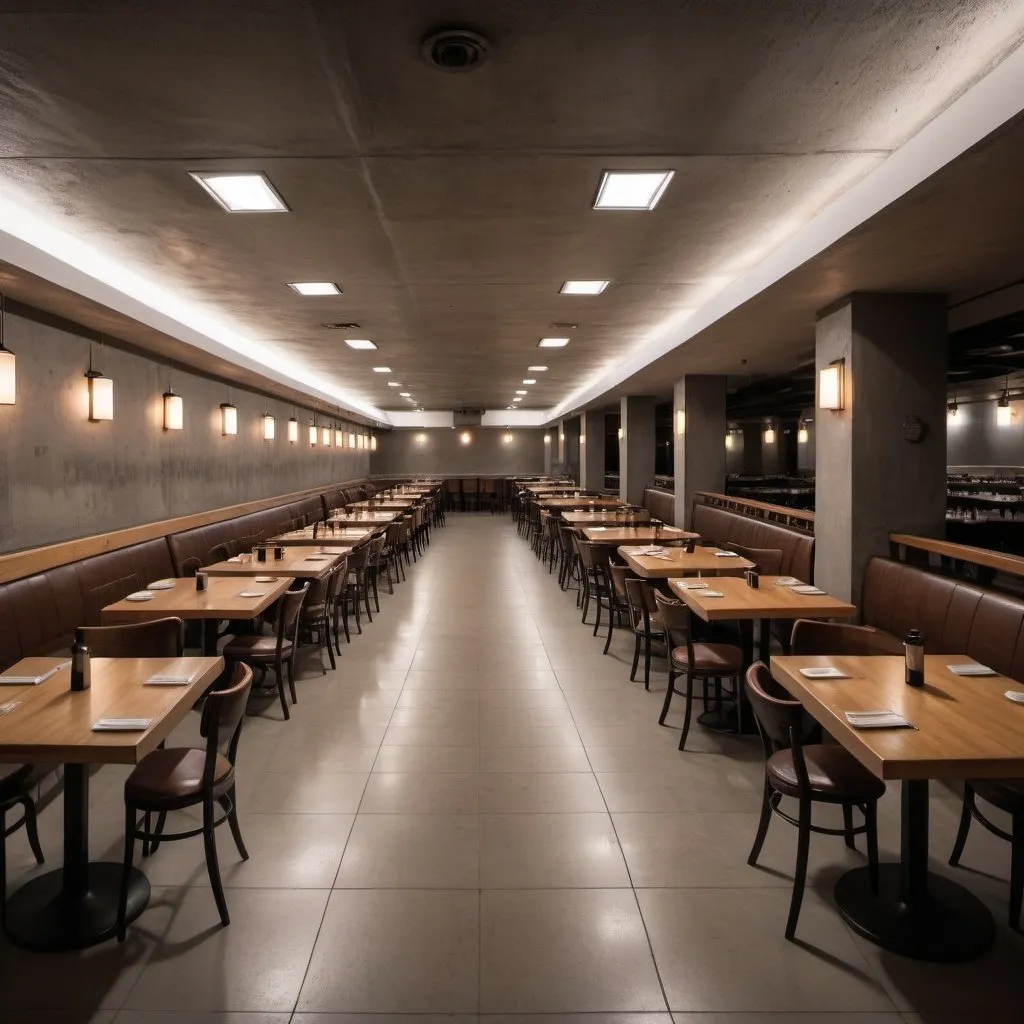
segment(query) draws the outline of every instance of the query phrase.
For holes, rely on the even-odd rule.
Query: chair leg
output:
[[[770,799],[772,791],[766,777],[763,789],[763,796],[759,822],[753,845],[747,860],[748,865],[755,867],[763,845],[771,821],[772,811]]]
[[[336,670],[337,667],[334,650],[334,645],[331,633],[331,624],[330,615],[327,609],[325,608],[322,624],[321,626],[323,638],[328,653],[332,671]]]
[[[152,834],[158,836],[162,835],[166,822],[167,812],[159,812],[157,816],[156,824]],[[150,842],[149,851],[150,856],[154,855],[161,844],[160,839],[155,839]]]
[[[143,827],[143,831],[147,836],[152,833],[152,829],[151,812],[146,811],[144,816]],[[142,845],[142,855],[144,858],[150,856],[150,844],[148,838],[143,838]]]
[[[203,834],[208,872],[215,900],[223,926],[230,925],[230,920],[220,873],[216,844],[214,820],[214,806],[212,798],[204,799],[203,810],[204,819],[203,828]]]
[[[125,849],[119,897],[117,923],[117,942],[124,942],[126,937],[126,929],[127,903],[131,872],[133,864],[136,824],[136,812],[132,806],[126,804],[125,831]]]
[[[603,654],[607,654],[610,646],[614,625],[614,616],[610,607],[609,609],[609,617],[607,635],[603,650]]]
[[[809,848],[812,804],[810,800],[803,799],[800,801],[797,857],[790,910],[785,935],[787,940],[793,940],[800,911],[805,883]]]
[[[372,586],[375,608],[378,614],[380,613],[377,574],[375,571],[372,581]]]
[[[848,848],[856,850],[855,837],[853,830],[853,806],[845,803],[842,807],[845,835],[845,842]]]
[[[285,720],[290,719],[290,712],[288,707],[288,703],[285,691],[285,683],[283,666],[279,663],[276,670],[276,675],[279,698]]]
[[[685,744],[688,734],[691,722],[693,702],[693,676],[692,672],[686,672],[686,700],[683,725],[678,748],[680,751],[684,750]]]
[[[221,798],[221,805],[228,814],[228,824],[240,856],[242,860],[248,860],[249,856],[242,837],[237,812],[237,800],[235,787],[233,785],[226,795]]]
[[[659,718],[659,725],[664,725],[673,695],[676,693],[674,683],[676,674],[670,670],[668,680],[667,688],[663,705]]]
[[[644,686],[646,691],[650,691],[650,677],[651,655],[651,638],[645,635],[644,642]]]
[[[602,589],[600,583],[596,581],[595,585],[596,609],[596,617],[592,636],[597,636],[601,621],[602,613]]]
[[[641,639],[639,633],[634,633],[635,640],[634,647],[634,654],[629,678],[631,682],[635,681],[635,677],[639,660]]]
[[[879,889],[879,871],[877,825],[877,802],[869,802],[864,808],[866,827],[866,839],[869,868],[869,878],[872,895],[878,895]]]
[[[966,843],[971,823],[974,804],[974,793],[972,787],[965,782],[960,823],[952,852],[948,862],[952,866],[958,866],[961,857]]]
[[[38,833],[37,820],[37,813],[34,801],[28,796],[19,801],[24,811],[24,824],[26,835],[37,864],[42,865],[45,859],[41,847]],[[3,844],[4,829],[0,821],[0,845]],[[0,901],[2,901],[2,890],[0,890]]]
[[[295,657],[295,650],[294,647],[292,655],[286,662],[287,669],[288,683],[292,704],[297,704],[297,694],[295,686],[295,671],[294,667]]]

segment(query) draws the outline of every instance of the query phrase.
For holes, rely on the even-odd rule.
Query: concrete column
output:
[[[864,570],[869,557],[888,554],[888,534],[895,531],[942,538],[945,529],[946,443],[947,302],[943,295],[854,294],[819,314],[816,327],[816,371],[839,359],[845,359],[845,408],[837,412],[817,409],[815,420],[816,512],[815,583],[834,595],[859,604]],[[924,437],[918,444],[904,438],[904,420],[913,415],[924,424]]]
[[[568,471],[578,483],[580,478],[580,458],[581,417],[576,416],[562,421],[560,427],[562,436],[560,442],[563,455],[563,461]]]
[[[687,375],[675,383],[674,394],[673,428],[674,456],[675,525],[689,526],[694,492],[700,491],[724,492],[726,459],[725,438],[727,425],[726,414],[726,376]]]
[[[642,502],[644,489],[653,484],[655,461],[655,400],[649,396],[629,396],[621,399],[620,479],[620,498],[636,505]]]
[[[606,419],[604,411],[588,411],[583,415],[580,442],[580,487],[589,490],[602,490],[604,486],[605,464],[605,439]]]
[[[745,475],[761,475],[763,471],[763,425],[759,423],[745,423],[742,427],[742,465],[741,472]]]
[[[544,433],[544,474],[549,477],[552,473],[553,466],[557,461],[557,428],[547,428]]]
[[[567,463],[566,454],[566,437],[565,428],[566,420],[560,421],[555,429],[554,442],[556,453],[554,460],[557,465],[564,467]]]

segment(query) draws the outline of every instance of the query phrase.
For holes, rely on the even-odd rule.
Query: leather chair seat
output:
[[[729,644],[693,643],[694,663],[689,665],[687,646],[674,648],[671,655],[673,663],[683,671],[690,671],[713,675],[728,676],[738,674],[742,667],[742,650]]]
[[[273,663],[276,659],[277,645],[277,638],[268,636],[237,636],[222,649],[223,656],[230,658],[243,659],[250,661],[260,661],[265,660],[269,663]],[[285,640],[282,644],[282,659],[287,660],[290,655],[292,644],[292,640]]]
[[[971,780],[970,784],[976,794],[1006,813],[1018,813],[1024,809],[1024,780],[1000,779],[994,780]]]
[[[185,748],[156,749],[144,757],[127,779],[125,785],[125,797],[128,802],[141,808],[164,801],[174,801],[197,795],[201,792],[206,753],[203,749]],[[231,775],[233,768],[226,758],[218,753],[216,762],[215,783],[219,783]]]
[[[873,775],[842,747],[834,744],[816,744],[802,747],[809,781],[815,799],[836,801],[863,802],[877,800],[885,793],[885,783]],[[773,787],[787,796],[798,796],[800,791],[791,750],[779,750],[766,761],[766,771]]]

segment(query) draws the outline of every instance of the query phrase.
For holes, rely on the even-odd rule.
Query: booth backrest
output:
[[[769,521],[751,518],[729,510],[698,503],[694,505],[691,528],[705,540],[719,547],[731,542],[748,548],[777,549],[782,552],[781,574],[794,576],[808,583],[813,582],[814,552],[814,537]]]
[[[1014,596],[936,574],[906,563],[883,558],[872,558],[866,567],[862,595],[862,618],[865,623],[902,638],[912,629],[919,629],[924,635],[926,653],[947,654],[965,654],[1003,674],[1024,681],[1024,601]]]
[[[675,525],[675,497],[674,493],[647,487],[644,492],[642,504],[648,511],[652,518],[656,518],[669,525]]]

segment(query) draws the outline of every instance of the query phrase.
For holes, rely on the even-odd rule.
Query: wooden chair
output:
[[[609,571],[610,552],[606,545],[599,544],[576,538],[575,543],[580,559],[583,606],[581,621],[585,623],[591,599],[596,602],[596,613],[593,631],[593,636],[597,635],[601,623],[602,609],[607,606],[611,615],[612,589]]]
[[[702,681],[704,702],[711,699],[720,706],[723,701],[732,702],[737,710],[737,730],[742,731],[741,708],[739,685],[743,659],[742,649],[729,644],[694,642],[692,618],[687,605],[670,599],[655,591],[656,606],[665,632],[665,640],[669,655],[669,678],[664,702],[658,724],[664,724],[673,695],[680,692],[674,687],[677,675],[682,674],[686,680],[684,721],[678,749],[683,751],[690,726],[694,696],[693,687],[695,678]],[[732,680],[732,690],[723,690],[723,680]],[[709,699],[708,686],[714,682],[714,697]],[[675,647],[676,640],[681,636],[685,638],[685,643]]]
[[[343,563],[323,576],[311,582],[301,611],[300,622],[300,633],[308,637],[310,642],[318,648],[322,673],[327,674],[322,659],[322,652],[326,647],[332,670],[336,670],[335,645],[331,635],[331,627],[338,590],[341,584],[339,570],[346,567]]]
[[[635,637],[634,652],[629,681],[635,681],[642,643],[644,656],[644,682],[645,690],[650,690],[650,666],[653,643],[665,640],[665,629],[656,604],[654,588],[642,579],[628,575],[624,576],[623,585],[626,593],[630,625]]]
[[[229,687],[210,693],[204,705],[201,732],[206,741],[205,749],[189,748],[160,748],[142,758],[125,782],[125,852],[118,915],[118,941],[123,942],[126,936],[127,898],[136,838],[143,840],[143,856],[154,854],[162,842],[203,836],[210,882],[223,926],[228,926],[230,920],[220,874],[215,835],[215,828],[227,820],[241,859],[248,859],[237,816],[235,767],[239,740],[252,680],[252,670],[245,665],[235,664]],[[164,832],[167,813],[202,804],[203,822],[200,827],[174,833]],[[147,823],[154,814],[158,816],[155,829],[150,832]],[[224,813],[215,818],[215,803]]]
[[[347,557],[347,575],[340,592],[340,599],[352,602],[357,631],[362,634],[360,604],[364,606],[368,620],[372,622],[372,615],[370,610],[367,565],[369,553],[369,544],[363,544],[351,551]],[[346,635],[348,639],[348,631],[346,627]]]
[[[904,655],[903,641],[883,631],[865,626],[798,619],[793,624],[790,643],[792,655],[846,655],[855,656]]]
[[[44,857],[38,836],[37,811],[33,791],[41,780],[56,770],[56,766],[48,764],[32,764],[28,765],[0,765],[0,924],[3,924],[6,901],[6,839],[23,826],[26,830],[26,835],[37,864],[44,864]],[[21,817],[8,826],[6,819],[7,812],[19,806],[23,809]]]
[[[949,861],[951,866],[958,866],[967,840],[972,819],[977,820],[987,831],[1011,843],[1011,859],[1009,924],[1012,929],[1020,931],[1022,904],[1024,900],[1024,780],[1000,779],[996,780],[973,780],[965,782],[961,818],[957,836]],[[1008,832],[993,823],[977,806],[978,796],[1010,816],[1012,829]]]
[[[125,658],[169,658],[183,656],[184,650],[182,619],[169,617],[142,623],[127,625],[82,627],[79,631],[92,657]]]
[[[380,612],[378,585],[378,579],[380,572],[380,560],[386,537],[384,533],[380,533],[372,538],[367,545],[367,553],[365,571],[365,587],[368,593],[372,591],[376,612]],[[367,602],[367,610],[368,616],[372,622],[372,616],[369,615],[369,607]]]
[[[747,864],[756,865],[773,813],[798,828],[797,856],[790,910],[785,933],[787,940],[794,938],[804,890],[811,833],[844,836],[847,846],[855,849],[855,835],[866,834],[871,886],[878,892],[877,802],[885,793],[885,784],[866,769],[844,748],[836,744],[805,744],[803,707],[774,683],[767,665],[757,661],[746,673],[746,690],[761,735],[765,760],[765,777],[760,821]],[[845,826],[841,830],[812,824],[812,806],[815,802],[841,805]],[[798,800],[798,818],[793,817],[780,808],[783,796]],[[856,806],[864,815],[864,826],[854,827],[852,812]]]
[[[260,683],[264,681],[268,668],[274,668],[279,697],[285,720],[290,719],[290,714],[284,688],[286,666],[288,682],[292,703],[297,703],[294,666],[298,640],[297,632],[299,617],[309,586],[308,581],[299,589],[287,591],[278,601],[275,636],[237,636],[222,648],[222,653],[229,662],[240,663],[261,670]]]

